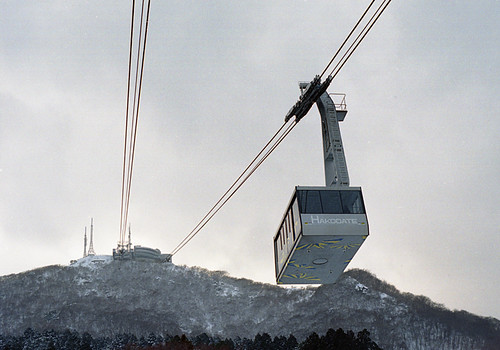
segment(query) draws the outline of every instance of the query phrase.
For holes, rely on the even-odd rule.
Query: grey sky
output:
[[[492,1],[394,1],[332,84],[330,92],[346,92],[349,113],[341,127],[352,186],[363,187],[371,234],[349,266],[367,269],[402,290],[427,296],[453,309],[463,309],[486,316],[500,317],[498,298],[500,229],[499,219],[500,195],[499,86],[500,2]],[[133,243],[156,247],[168,253],[197,223],[283,122],[283,116],[299,96],[298,80],[309,80],[321,72],[369,2],[368,1],[152,1],[150,26],[130,211]],[[14,273],[50,264],[65,264],[83,254],[83,228],[95,217],[94,247],[98,254],[110,254],[119,237],[121,175],[130,7],[129,2],[73,1],[3,1],[0,10],[0,275]],[[274,283],[272,240],[294,185],[324,185],[319,117],[315,107],[230,202],[199,235],[173,258],[175,263],[229,271],[230,275]]]

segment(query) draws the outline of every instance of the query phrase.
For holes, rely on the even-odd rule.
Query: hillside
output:
[[[230,277],[224,272],[166,264],[138,262],[116,262],[104,257],[99,263],[92,263],[88,257],[71,266],[50,266],[0,278],[0,335],[20,334],[29,327],[40,330],[48,329],[63,330],[67,328],[100,336],[129,332],[139,336],[151,333],[195,336],[202,333],[232,338],[241,337],[253,338],[257,333],[267,333],[272,336],[293,334],[301,340],[312,332],[324,333],[330,328],[341,328],[357,332],[366,328],[380,347],[387,349],[493,349],[495,344],[500,344],[500,321],[473,315],[464,311],[450,311],[424,297],[401,292],[366,271],[352,270],[344,274],[337,284],[311,288],[291,289]]]

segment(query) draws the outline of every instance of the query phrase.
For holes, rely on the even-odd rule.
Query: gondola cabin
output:
[[[276,279],[278,284],[320,284],[335,283],[366,238],[369,233],[367,218],[360,187],[338,186],[340,187],[296,187],[277,233],[274,238],[274,248]]]

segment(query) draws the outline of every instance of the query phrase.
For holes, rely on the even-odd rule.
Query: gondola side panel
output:
[[[276,278],[278,284],[322,284],[335,283],[363,243],[369,233],[368,223],[360,187],[333,188],[329,187],[297,187],[293,195],[278,232],[275,237],[275,256]]]

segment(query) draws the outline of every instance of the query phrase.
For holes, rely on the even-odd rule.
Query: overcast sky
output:
[[[447,307],[500,318],[500,305],[498,301],[500,229],[500,104],[498,96],[500,85],[500,3],[496,1],[395,1],[391,5],[331,85],[329,92],[346,92],[349,112],[341,127],[352,186],[362,186],[370,225],[370,235],[349,266],[367,269],[402,291],[425,295]],[[299,95],[298,81],[310,80],[321,72],[370,1],[152,1],[152,5],[130,211],[133,243],[170,251],[188,234],[284,121],[283,117]],[[65,264],[82,256],[84,227],[94,218],[94,248],[98,254],[110,254],[119,238],[121,176],[130,14],[129,1],[6,1],[0,5],[0,276],[53,264]],[[174,256],[174,263],[227,271],[231,275],[275,284],[272,239],[295,185],[324,185],[320,117],[315,106],[266,162],[194,240]]]

